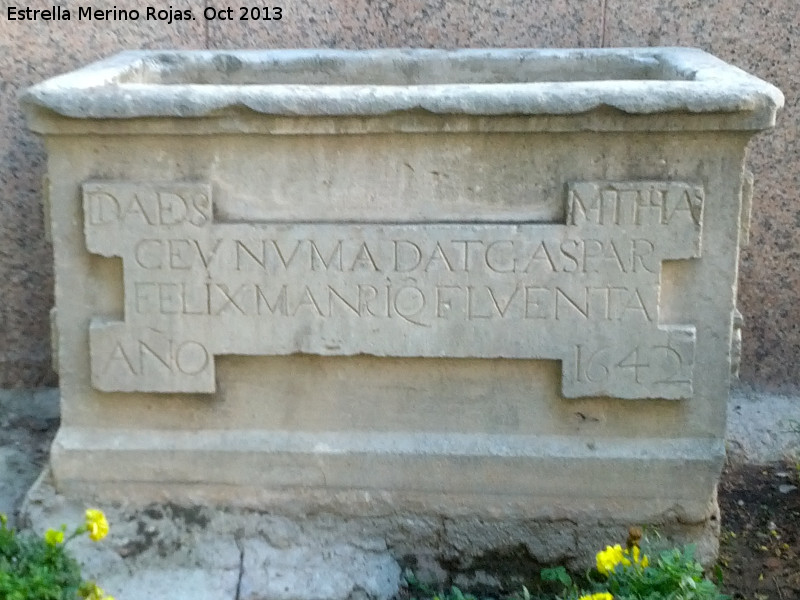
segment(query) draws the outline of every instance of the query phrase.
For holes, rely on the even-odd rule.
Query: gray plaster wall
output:
[[[16,98],[25,87],[124,49],[155,48],[207,49],[302,47],[359,48],[404,47],[590,47],[686,45],[700,47],[780,87],[787,97],[774,132],[760,135],[751,146],[750,167],[756,179],[750,244],[741,257],[739,305],[745,319],[741,378],[748,384],[777,390],[795,388],[800,376],[800,304],[796,300],[800,285],[800,205],[797,201],[800,178],[797,123],[800,113],[798,105],[800,45],[796,43],[800,20],[795,0],[703,0],[643,0],[634,4],[623,0],[500,0],[449,2],[438,0],[334,0],[324,3],[284,1],[282,20],[269,22],[205,21],[201,16],[205,1],[189,0],[180,4],[194,10],[196,21],[75,21],[78,2],[33,0],[26,6],[43,9],[57,5],[74,11],[72,21],[9,21],[9,2],[2,2],[0,17],[0,387],[34,386],[56,382],[51,365],[48,313],[53,293],[52,250],[45,236],[41,196],[45,160],[41,142],[28,132]],[[94,8],[144,9],[130,1],[97,0]]]

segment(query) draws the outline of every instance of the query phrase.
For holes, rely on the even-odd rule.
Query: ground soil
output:
[[[766,466],[740,465],[726,468],[719,487],[719,500],[722,517],[722,528],[719,563],[723,581],[722,589],[736,600],[800,600],[800,470],[800,466],[792,463],[779,463]]]

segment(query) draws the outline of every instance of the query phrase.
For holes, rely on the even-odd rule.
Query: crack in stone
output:
[[[239,569],[235,593],[234,600],[240,600],[242,577],[243,579],[244,565],[244,546],[241,541],[238,537],[235,541],[240,553]]]

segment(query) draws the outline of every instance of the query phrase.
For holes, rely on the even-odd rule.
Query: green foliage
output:
[[[554,568],[548,568],[542,569],[540,576],[543,581],[548,581],[561,583],[566,588],[573,586],[573,581],[571,577],[563,566],[559,566]]]
[[[6,519],[0,514],[0,546],[0,597],[4,600],[75,600],[81,581],[80,565],[65,551],[63,544],[48,544],[44,539],[19,535],[12,529],[7,527]]]
[[[595,577],[596,591],[606,591],[611,593],[615,600],[724,600],[729,597],[722,594],[713,582],[705,578],[702,566],[694,558],[694,546],[688,546],[683,549],[675,549],[662,552],[655,563],[646,568],[626,567],[620,565],[605,578]]]
[[[411,593],[411,600],[416,600],[419,598],[431,598],[436,592],[428,585],[420,581],[410,569],[405,571],[404,576],[408,589]]]
[[[419,581],[411,571],[406,571],[405,577],[408,588],[411,593],[411,600],[429,599],[434,600],[477,600],[476,597],[470,594],[464,594],[457,586],[452,586],[449,591],[442,591],[436,592],[429,586]]]
[[[525,586],[518,592],[506,596],[504,600],[695,600],[729,600],[728,596],[721,593],[716,584],[705,578],[702,566],[694,558],[695,546],[687,546],[682,549],[674,549],[662,552],[656,560],[645,559],[645,555],[636,547],[634,552],[620,555],[623,559],[603,573],[594,568],[584,577],[573,578],[563,566],[541,569],[540,578],[548,590],[532,594]],[[464,593],[454,586],[447,592],[436,591],[417,580],[409,570],[405,575],[411,600],[476,600],[474,596]],[[608,559],[609,547],[603,552]],[[598,559],[598,563],[609,564]]]
[[[59,529],[49,529],[41,539],[30,535],[19,535],[7,525],[7,517],[0,513],[0,600],[75,600],[79,598],[86,600],[114,600],[92,581],[82,581],[79,564],[65,551],[66,544],[85,532],[92,541],[99,541],[108,535],[109,525],[103,511],[96,509],[87,509],[85,523],[76,527],[67,537],[65,524]]]

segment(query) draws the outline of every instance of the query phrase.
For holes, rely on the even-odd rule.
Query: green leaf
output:
[[[552,581],[561,583],[565,587],[570,587],[573,582],[571,577],[563,566],[557,566],[559,567],[541,569],[540,578],[544,581]]]

